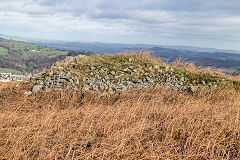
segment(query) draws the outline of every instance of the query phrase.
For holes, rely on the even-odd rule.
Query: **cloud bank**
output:
[[[92,42],[96,41],[105,42],[136,43],[162,44],[171,45],[186,45],[232,49],[240,49],[238,43],[240,40],[239,32],[240,34],[240,1],[236,0],[180,0],[91,0],[89,1],[83,0],[1,0],[0,5],[0,33],[29,37],[73,41],[87,41]]]

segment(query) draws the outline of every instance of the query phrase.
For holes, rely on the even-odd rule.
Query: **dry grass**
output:
[[[137,49],[135,50],[125,50],[118,53],[116,54],[118,55],[133,56],[133,55],[138,57],[140,58],[144,58],[151,59],[158,62],[162,64],[165,64],[166,66],[166,63],[162,61],[158,58],[155,58],[150,50],[146,49]]]
[[[11,85],[17,84],[18,83],[22,83],[18,81],[12,81],[10,82],[0,82],[0,90],[6,88]]]
[[[43,92],[27,97],[23,94],[30,86],[24,85],[16,89],[5,89],[0,92],[0,159],[109,159],[216,159],[227,159],[240,158],[240,95],[237,95],[234,91],[224,90],[219,91],[215,90],[210,91],[203,88],[200,92],[194,95],[161,89],[144,91],[135,91],[106,98],[89,93],[84,94],[76,90],[69,91],[47,92]]]
[[[125,50],[118,53],[116,54],[119,55],[133,55],[143,58],[153,58],[152,53],[150,50],[144,49],[138,49],[136,50]]]
[[[0,90],[0,159],[240,159],[240,95],[233,90],[210,90],[203,88],[197,93],[193,95],[188,93],[182,93],[161,89],[151,89],[144,91],[134,91],[120,94],[116,94],[110,97],[102,97],[93,93],[82,93],[78,90],[65,90],[54,92],[48,92],[44,91],[27,97],[23,93],[31,88],[28,83],[16,88],[7,88],[7,84],[3,84],[5,89]],[[174,66],[185,67],[194,72],[202,72],[211,73],[212,71],[206,70],[204,71],[197,68],[192,64],[183,63],[180,61],[175,61]],[[149,53],[140,50],[136,55],[147,58],[152,58]],[[136,54],[131,52],[122,52],[121,55]]]
[[[181,57],[178,58],[169,65],[172,65],[176,67],[180,67],[185,68],[192,72],[198,73],[203,72],[201,73],[218,74],[224,76],[224,70],[220,68],[206,67],[205,68],[197,67],[194,62],[190,61],[186,61],[188,60]],[[167,65],[168,64],[159,59],[161,58],[155,58],[150,50],[146,49],[141,49],[137,50],[126,50],[118,53],[117,55],[133,55],[137,56],[141,58],[147,58],[152,59],[162,64],[163,64]],[[239,80],[238,78],[240,77],[239,75],[237,79],[236,77],[238,76],[232,76],[228,78],[230,78],[234,80]]]
[[[224,76],[225,74],[224,75],[224,70],[220,68],[207,67],[203,68],[201,67],[197,67],[194,62],[190,61],[187,61],[187,60],[180,57],[180,58],[177,59],[173,62],[170,64],[178,67],[182,67],[187,69],[192,72],[198,73],[202,72],[203,73],[216,74]]]

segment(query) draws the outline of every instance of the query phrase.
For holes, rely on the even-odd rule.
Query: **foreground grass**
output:
[[[23,82],[17,81],[12,81],[10,82],[0,82],[0,90],[7,88],[12,85],[14,85],[22,83]]]
[[[161,89],[156,90],[136,91],[114,95],[108,98],[100,97],[94,94],[88,93],[84,94],[77,90],[52,92],[42,92],[28,97],[24,96],[24,92],[30,88],[27,84],[15,89],[5,89],[0,92],[0,159],[71,159],[168,159],[227,159],[240,158],[240,95],[237,95],[235,91],[227,90],[209,90],[203,89],[194,95]]]

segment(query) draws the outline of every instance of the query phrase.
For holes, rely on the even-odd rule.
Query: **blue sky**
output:
[[[10,35],[45,39],[75,41],[99,42],[134,43],[158,44],[167,45],[182,45],[206,47],[211,47],[223,49],[236,49],[240,50],[240,0],[0,0],[0,33]]]

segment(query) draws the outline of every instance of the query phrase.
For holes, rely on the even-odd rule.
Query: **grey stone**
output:
[[[30,96],[32,93],[32,91],[27,91],[24,93],[26,96]]]
[[[147,77],[145,78],[147,82],[150,81],[150,77]]]
[[[72,85],[74,83],[73,79],[69,79],[69,81]]]
[[[218,86],[219,85],[215,84],[211,87],[213,88],[217,88]]]
[[[160,68],[158,67],[160,66],[156,65],[155,64],[154,69],[158,70]]]
[[[134,68],[134,66],[129,66],[128,68],[131,70],[135,69]]]
[[[70,78],[72,76],[70,72],[69,71],[66,75],[66,78]]]
[[[89,81],[88,80],[88,78],[87,77],[83,77],[83,82]]]
[[[164,70],[167,71],[169,71],[169,66],[166,66]]]
[[[128,71],[128,68],[124,68],[123,71],[126,72]]]
[[[75,84],[78,85],[80,84],[79,78],[78,80],[77,78]]]
[[[117,73],[115,71],[111,71],[110,74],[115,75]]]
[[[196,86],[190,86],[190,88],[193,93],[197,91],[198,89],[198,87]]]
[[[92,67],[91,65],[90,70],[95,70],[96,69],[93,65]]]
[[[186,78],[182,77],[181,76],[180,81],[184,82],[186,80],[184,79]]]
[[[102,84],[99,86],[100,90],[105,90],[105,86]]]
[[[84,92],[88,91],[91,87],[90,86],[85,84],[82,89],[83,93]]]
[[[150,79],[149,82],[150,84],[154,84],[154,80],[152,79]]]
[[[206,85],[206,83],[203,79],[201,82],[202,85]]]
[[[43,85],[35,85],[34,87],[33,85],[32,92],[35,93],[39,91],[43,88]]]

